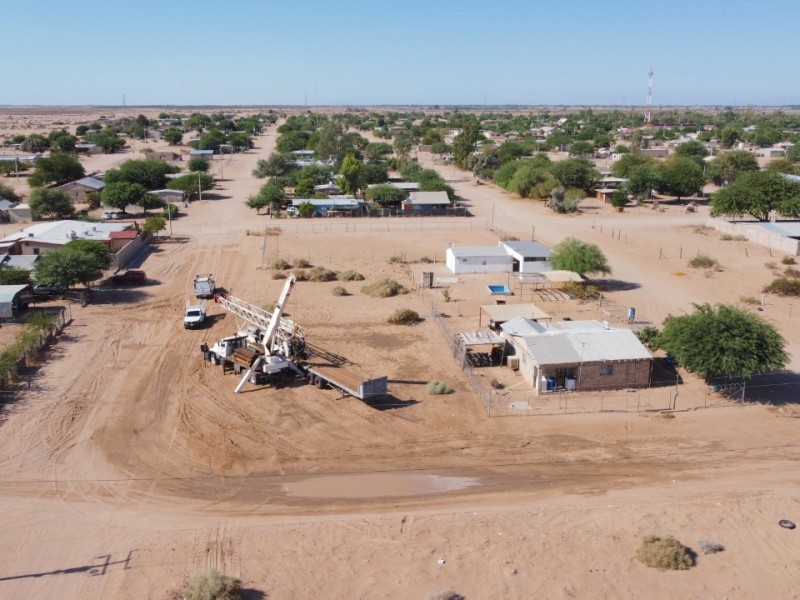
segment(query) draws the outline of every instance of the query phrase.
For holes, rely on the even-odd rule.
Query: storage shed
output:
[[[31,285],[0,285],[0,320],[11,320],[17,318],[19,311],[25,309],[30,299],[31,289]]]

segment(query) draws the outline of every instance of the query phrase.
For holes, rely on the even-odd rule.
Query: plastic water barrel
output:
[[[552,391],[555,390],[556,386],[556,379],[554,378],[548,378],[547,381],[547,387],[548,391]]]

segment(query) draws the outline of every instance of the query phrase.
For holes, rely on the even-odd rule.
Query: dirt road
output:
[[[248,177],[256,161],[273,151],[276,131],[269,129],[251,153],[225,158],[223,184],[173,223],[172,241],[158,246],[141,264],[154,283],[137,289],[98,292],[95,305],[71,307],[74,320],[36,375],[33,389],[3,407],[0,429],[0,598],[165,598],[193,575],[213,567],[242,578],[254,598],[422,598],[449,586],[470,598],[562,598],[647,597],[651,598],[796,597],[800,556],[794,533],[777,527],[778,518],[799,519],[796,426],[800,411],[790,402],[775,408],[745,406],[679,413],[668,419],[658,413],[594,414],[552,418],[488,418],[448,354],[447,346],[430,318],[412,328],[384,324],[395,308],[412,307],[427,317],[431,298],[419,292],[384,300],[369,299],[352,283],[345,284],[352,296],[334,297],[331,284],[299,282],[288,309],[315,343],[352,360],[364,373],[389,376],[392,398],[384,410],[297,382],[282,390],[248,388],[242,395],[232,394],[237,381],[200,361],[199,344],[233,333],[236,319],[212,306],[216,321],[208,330],[184,331],[180,320],[194,274],[209,271],[232,293],[261,306],[275,301],[283,284],[264,265],[275,257],[303,259],[338,270],[357,269],[370,281],[387,274],[411,285],[406,267],[387,261],[394,253],[441,255],[447,242],[490,243],[496,238],[488,230],[448,230],[449,224],[390,232],[356,221],[318,222],[312,229],[255,215],[243,202],[262,183]],[[762,257],[730,262],[714,282],[701,275],[672,276],[680,260],[652,258],[653,247],[682,239],[719,248],[691,229],[693,215],[663,214],[654,226],[646,213],[558,218],[481,185],[457,184],[478,215],[495,226],[521,236],[536,226],[536,238],[551,243],[569,232],[603,243],[618,280],[635,284],[618,294],[652,319],[731,292]],[[651,572],[632,559],[642,534],[673,534],[693,548],[701,537],[725,543],[724,554],[698,557],[697,568],[682,574]],[[428,397],[424,385],[433,378],[449,382],[455,394]],[[246,233],[280,225],[283,234],[266,238]],[[622,223],[623,237],[612,242],[608,229]]]

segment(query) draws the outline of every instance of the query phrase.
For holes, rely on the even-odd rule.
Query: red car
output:
[[[114,275],[111,279],[112,283],[116,285],[125,284],[132,284],[143,283],[146,279],[146,275],[144,271],[138,270],[128,270],[128,271]]]

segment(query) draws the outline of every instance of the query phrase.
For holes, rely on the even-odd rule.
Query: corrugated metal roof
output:
[[[499,243],[500,247],[505,247],[524,257],[542,257],[549,258],[552,254],[549,248],[539,242],[533,241],[504,241]]]
[[[406,204],[425,205],[436,205],[451,204],[446,192],[442,191],[436,191],[434,192],[412,192],[409,197],[405,202]]]
[[[530,320],[523,317],[516,317],[501,324],[500,327],[505,334],[515,336],[524,336],[541,333],[547,330],[547,327],[535,321]]]
[[[549,320],[550,316],[535,305],[531,303],[519,303],[515,304],[491,305],[481,305],[481,311],[488,315],[489,318],[498,323],[502,323],[507,322],[517,317],[522,317],[535,320]]]
[[[29,285],[0,285],[0,304],[4,304],[11,303],[15,295],[21,291],[29,287]]]
[[[632,360],[651,359],[652,355],[643,345],[632,331],[621,329],[605,329],[597,331],[549,331],[545,333],[525,336],[524,340],[535,362],[542,365],[572,364]]]
[[[93,177],[85,177],[80,179],[75,182],[84,186],[89,187],[93,189],[99,190],[105,188],[105,183]]]
[[[453,246],[448,249],[456,258],[479,257],[484,257],[488,256],[493,257],[508,257],[511,262],[511,257],[503,248],[497,247],[487,247]]]
[[[110,233],[109,236],[110,239],[135,239],[138,234],[135,230],[126,230],[122,231],[115,231]]]
[[[5,255],[0,262],[0,266],[3,267],[17,268],[32,271],[35,263],[40,257],[40,255]]]

